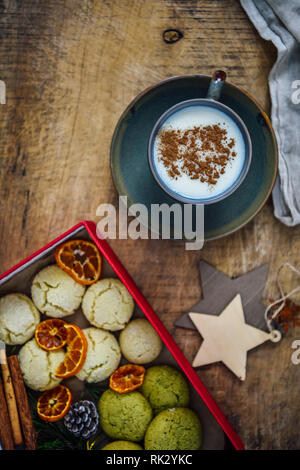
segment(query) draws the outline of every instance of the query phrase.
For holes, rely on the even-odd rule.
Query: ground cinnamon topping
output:
[[[235,142],[234,138],[228,138],[227,130],[217,125],[197,126],[187,130],[162,129],[158,135],[158,147],[159,154],[158,158],[164,165],[167,170],[170,177],[176,179],[184,173],[192,179],[207,183],[211,185],[215,185],[220,177],[225,172],[225,168],[230,160],[237,156],[234,150]]]

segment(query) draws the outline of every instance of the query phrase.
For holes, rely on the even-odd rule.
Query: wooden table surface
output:
[[[198,0],[97,0],[33,1],[3,0],[0,4],[0,79],[5,81],[7,89],[7,105],[1,105],[0,133],[1,137],[0,194],[1,213],[0,234],[1,273],[82,219],[100,220],[96,215],[98,205],[105,202],[117,204],[118,197],[110,173],[109,148],[114,127],[124,108],[139,92],[162,79],[173,75],[195,73],[211,74],[216,68],[226,69],[230,81],[245,88],[252,93],[269,113],[270,107],[267,78],[276,57],[275,47],[260,38],[237,1]],[[276,269],[286,260],[299,265],[300,228],[288,228],[274,218],[271,199],[248,225],[229,237],[207,243],[201,251],[185,251],[180,243],[158,240],[112,240],[111,245],[190,361],[201,343],[197,332],[174,328],[173,322],[198,301],[201,295],[197,265],[201,257],[231,276],[237,276],[263,263],[271,265],[263,301],[278,295],[275,282]],[[268,343],[249,353],[247,379],[242,383],[220,363],[199,369],[199,375],[249,449],[300,449],[299,423],[300,419],[299,389],[300,385],[300,367],[291,363],[292,341],[300,337],[300,327],[291,330],[279,345]],[[174,44],[163,42],[163,31],[174,27],[183,33],[183,38]],[[296,280],[287,272],[283,281],[286,289],[294,287]]]

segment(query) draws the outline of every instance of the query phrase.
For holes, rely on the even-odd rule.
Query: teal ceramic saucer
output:
[[[178,102],[206,96],[211,77],[203,75],[186,75],[169,78],[147,89],[136,97],[124,111],[118,122],[113,135],[111,146],[111,167],[114,183],[119,194],[127,196],[128,207],[136,203],[145,204],[150,215],[151,209],[151,204],[169,204],[180,203],[166,194],[157,184],[149,168],[147,156],[147,144],[153,127],[158,118],[169,108]],[[276,178],[278,161],[276,139],[268,117],[256,100],[245,91],[238,87],[226,82],[223,89],[220,101],[234,110],[243,120],[251,136],[253,151],[251,165],[245,179],[239,188],[227,198],[217,203],[205,206],[205,240],[212,240],[231,234],[243,226],[253,218],[264,205],[271,193]]]

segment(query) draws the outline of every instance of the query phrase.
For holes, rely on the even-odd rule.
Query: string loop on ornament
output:
[[[282,338],[282,335],[280,331],[275,329],[274,328],[271,332],[270,330],[270,340],[275,343],[279,342]]]
[[[279,275],[281,271],[284,267],[288,267],[295,273],[300,276],[300,271],[288,262],[283,264],[282,264],[278,270],[276,278],[277,285],[280,292],[281,297],[272,303],[266,308],[265,313],[265,320],[268,328],[270,332],[270,337],[271,341],[276,342],[280,341],[282,336],[281,332],[274,327],[274,321],[286,304],[286,300],[300,290],[300,286],[295,288],[287,294],[285,294],[281,285],[279,281]],[[280,304],[276,310],[270,315],[269,314],[270,310],[277,304]]]

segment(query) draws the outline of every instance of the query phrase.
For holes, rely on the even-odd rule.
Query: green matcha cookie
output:
[[[133,442],[125,441],[119,440],[121,441],[115,441],[108,444],[104,446],[101,450],[143,450],[143,449],[140,445]]]
[[[158,414],[152,421],[147,430],[145,437],[145,450],[197,450],[201,446],[202,440],[202,426],[196,414],[191,410],[187,408],[172,408],[174,409],[165,410]]]
[[[140,390],[148,400],[155,414],[156,414],[165,409],[176,407],[187,407],[189,404],[189,389],[187,381],[179,371],[167,365],[160,366],[154,366],[147,369],[143,384]]]
[[[133,441],[137,442],[143,439],[147,428],[152,418],[152,409],[146,398],[139,392],[134,391],[129,393],[120,394],[108,388],[102,395],[99,401],[98,405],[101,427],[107,435],[114,439]]]

